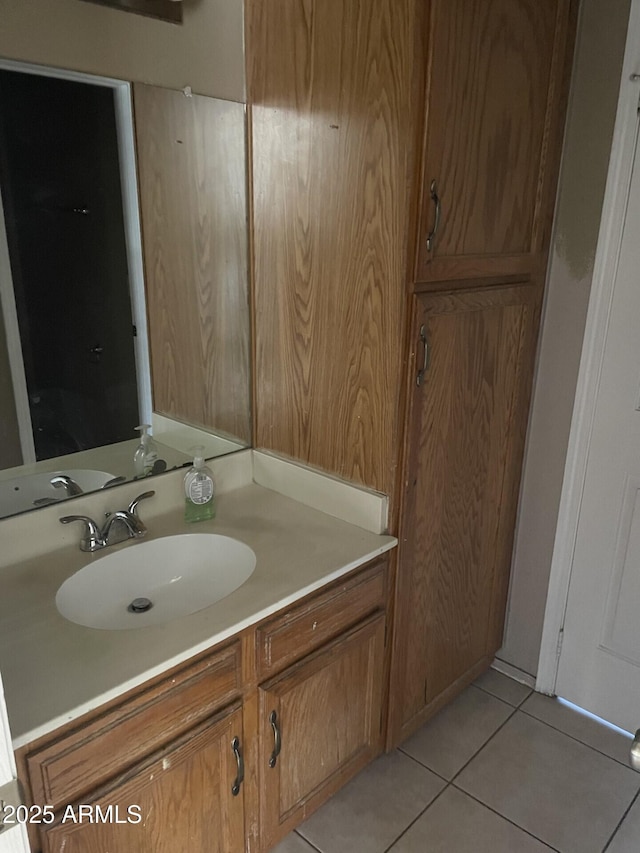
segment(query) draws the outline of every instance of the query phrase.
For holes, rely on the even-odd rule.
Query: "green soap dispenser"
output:
[[[212,471],[204,463],[204,446],[193,447],[194,457],[194,463],[187,473],[184,480],[185,496],[185,521],[190,522],[209,520],[215,517],[215,488]]]

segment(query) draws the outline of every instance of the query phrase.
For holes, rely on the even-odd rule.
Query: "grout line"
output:
[[[393,841],[382,853],[389,853],[398,842],[413,826],[434,804],[450,786],[450,784],[446,784],[427,805],[400,833]]]
[[[521,706],[530,696],[534,692],[532,688],[528,688],[529,691],[526,696],[515,705],[504,698],[489,690],[473,682],[470,686],[472,686],[493,697],[515,709],[519,709]]]
[[[582,740],[578,737],[569,733],[546,721],[537,717],[529,712],[521,708],[518,708],[521,712],[540,723],[576,742],[609,759],[630,770],[631,770],[627,762],[621,760]]]
[[[513,717],[518,711],[518,709],[513,707],[514,706],[506,705],[512,709],[512,713],[506,718],[482,745],[465,763],[454,775],[450,781],[452,784],[465,769],[496,736]]]
[[[400,746],[396,748],[403,753],[403,754],[415,761],[423,767],[445,781],[449,784],[453,782],[458,776],[479,754],[517,712],[519,709],[507,703],[503,703],[506,707],[510,709],[510,713],[492,734],[488,738],[484,743],[482,743],[469,759],[456,771],[450,780],[435,771],[429,766],[403,750]]]
[[[509,715],[490,737],[481,745],[461,768],[454,775],[451,780],[447,780],[417,759],[405,752],[399,747],[396,749],[447,783],[445,786],[434,798],[405,828],[395,839],[391,845],[385,849],[384,853],[389,853],[393,847],[441,796],[450,787],[456,787],[457,790],[462,790],[453,785],[453,781],[466,767],[470,762],[474,760],[485,747],[516,713],[518,709],[508,703],[503,703],[512,711]],[[554,851],[554,853],[559,853],[559,851]]]
[[[434,770],[414,756],[404,750],[400,747],[396,747],[397,751],[402,752],[402,754],[413,761],[418,764],[421,768],[426,769],[433,774],[446,783],[449,784],[451,780]]]
[[[531,696],[535,694],[535,690],[531,688],[531,690],[527,696],[523,698],[523,699],[517,706],[517,710],[521,710],[523,705],[531,698]]]
[[[610,837],[603,849],[602,853],[606,853],[619,830],[622,825],[627,817],[634,804],[639,801],[640,793],[640,789],[633,798],[631,802],[623,814]]]
[[[431,767],[405,751],[400,745],[396,749],[448,783],[452,782],[457,776],[478,754],[501,729],[516,712],[519,708],[480,688],[476,688],[487,694],[501,702],[506,708],[510,709],[510,713],[494,732],[488,738],[473,754],[457,772],[449,779],[431,768]],[[440,713],[445,710],[447,706],[444,707]],[[476,686],[472,684],[468,687]],[[432,718],[436,719],[437,715]]]
[[[555,853],[562,853],[559,849],[554,847],[549,843],[506,816],[493,807],[489,805],[464,789],[457,786],[452,783],[451,787],[470,798],[480,805],[506,821],[518,829],[544,845]]]

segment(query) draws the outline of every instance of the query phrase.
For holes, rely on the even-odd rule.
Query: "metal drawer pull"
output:
[[[240,742],[238,737],[234,737],[231,746],[237,762],[237,775],[231,789],[232,795],[237,796],[240,791],[241,785],[244,779],[244,762],[240,747]]]
[[[633,769],[640,772],[640,729],[637,730],[631,747],[630,754],[630,764]]]
[[[419,335],[419,339],[423,346],[423,364],[421,369],[417,371],[416,379],[416,383],[418,387],[422,384],[425,374],[429,367],[430,357],[430,352],[428,340],[426,334],[425,326],[421,324]]]
[[[274,748],[269,761],[269,767],[273,769],[276,765],[278,757],[281,751],[282,742],[281,739],[281,734],[278,726],[277,715],[276,711],[274,709],[269,716],[269,720],[273,730],[274,738]]]
[[[430,252],[434,249],[435,239],[439,228],[441,217],[441,200],[438,194],[436,181],[435,179],[431,181],[430,190],[430,196],[435,206],[435,214],[433,228],[426,238],[426,247],[428,252]]]

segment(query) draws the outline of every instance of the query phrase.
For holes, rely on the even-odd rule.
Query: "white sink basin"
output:
[[[161,623],[197,612],[227,596],[244,583],[253,573],[256,563],[255,552],[245,544],[227,536],[193,533],[166,537],[130,545],[95,559],[64,582],[56,594],[56,605],[61,615],[73,622],[88,627],[111,630],[132,629]]]

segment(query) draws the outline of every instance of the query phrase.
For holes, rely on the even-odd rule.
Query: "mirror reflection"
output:
[[[204,443],[208,457],[234,451],[250,443],[245,136],[244,105],[136,84],[134,90],[136,140],[128,84],[55,71],[51,77],[9,63],[0,70],[0,188],[3,216],[0,225],[0,468],[0,517],[188,463],[192,445]],[[143,473],[133,462],[141,441],[134,428],[149,422],[158,455]]]

